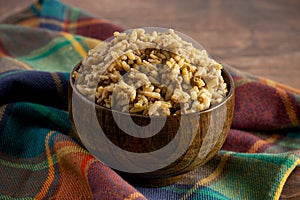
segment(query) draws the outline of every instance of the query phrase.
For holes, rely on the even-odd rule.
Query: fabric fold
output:
[[[19,198],[30,199],[144,199],[270,199],[279,199],[283,187],[289,175],[300,163],[300,91],[264,78],[244,73],[231,66],[227,66],[234,79],[236,88],[236,103],[233,124],[222,150],[208,163],[185,175],[181,181],[169,186],[157,188],[145,188],[135,187],[129,184],[110,168],[106,166],[89,153],[76,139],[73,134],[67,110],[68,102],[68,83],[71,70],[87,53],[93,47],[112,35],[113,31],[121,31],[125,29],[106,20],[97,18],[77,8],[72,7],[55,0],[45,0],[36,2],[24,10],[5,19],[0,26],[0,172],[0,179],[11,184],[0,184],[0,198],[7,199]]]

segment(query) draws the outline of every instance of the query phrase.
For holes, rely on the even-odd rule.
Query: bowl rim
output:
[[[80,68],[82,61],[81,61],[76,64],[76,65],[72,70],[70,75],[69,78],[69,84],[72,89],[72,93],[76,92],[77,96],[78,96],[89,104],[93,104],[96,110],[97,109],[103,109],[112,112],[133,117],[137,117],[156,118],[167,118],[183,116],[196,115],[208,113],[214,110],[215,110],[225,104],[234,94],[235,86],[234,81],[232,76],[228,70],[226,65],[222,64],[223,68],[221,70],[225,75],[228,80],[228,82],[225,81],[227,85],[227,89],[228,88],[228,84],[230,85],[229,90],[226,95],[225,99],[219,103],[210,107],[207,109],[197,112],[193,112],[184,114],[172,115],[164,116],[166,115],[154,116],[148,116],[139,114],[122,112],[122,111],[115,110],[99,105],[94,102],[93,102],[87,98],[76,89],[75,85],[75,81],[72,75],[73,75],[74,71],[78,70]]]

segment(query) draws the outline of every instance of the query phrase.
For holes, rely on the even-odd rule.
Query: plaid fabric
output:
[[[21,12],[8,17],[0,26],[0,115],[0,195],[1,199],[105,199],[241,199],[278,199],[285,182],[290,174],[300,162],[300,91],[288,87],[266,79],[245,74],[231,67],[227,66],[234,78],[236,86],[236,104],[233,124],[222,150],[207,164],[189,173],[179,183],[159,188],[135,188],[127,183],[112,170],[98,161],[81,146],[73,136],[67,110],[68,77],[71,70],[86,54],[88,50],[115,32],[123,30],[107,21],[94,18],[88,14],[76,8],[68,6],[54,0],[46,0],[37,2]]]

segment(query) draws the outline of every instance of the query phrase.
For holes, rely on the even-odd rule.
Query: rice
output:
[[[166,115],[183,114],[197,112],[207,109],[221,102],[226,97],[227,91],[227,87],[221,74],[223,66],[208,56],[206,50],[195,48],[191,42],[184,41],[174,30],[170,29],[165,32],[161,32],[153,31],[148,33],[142,28],[123,33],[115,32],[113,37],[110,41],[104,42],[89,51],[87,56],[82,61],[79,70],[73,74],[77,90],[91,100],[100,105],[109,108],[126,112],[147,115]]]

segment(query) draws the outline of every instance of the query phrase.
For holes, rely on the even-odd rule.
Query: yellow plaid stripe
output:
[[[82,58],[86,57],[87,53],[86,51],[77,40],[75,40],[73,36],[71,34],[64,32],[62,32],[62,36],[63,34],[67,40],[69,40],[75,49],[81,56]]]

